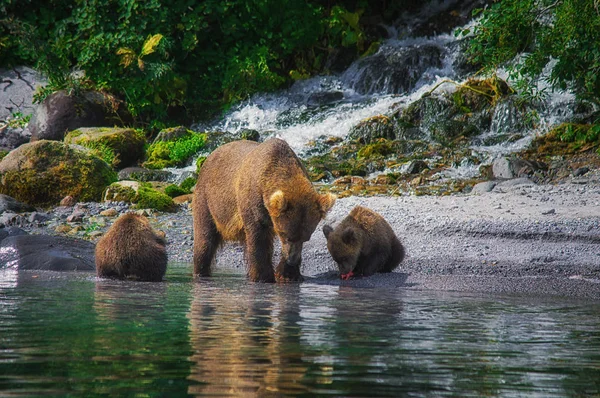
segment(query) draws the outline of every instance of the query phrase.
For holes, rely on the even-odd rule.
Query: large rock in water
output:
[[[72,271],[95,271],[95,260],[94,255],[95,245],[87,241],[58,236],[40,235],[20,235],[6,237],[0,243],[0,268],[11,268],[25,270]]]
[[[117,179],[116,174],[107,163],[95,156],[90,155],[85,149],[67,145],[61,142],[44,140],[26,144],[10,152],[0,163],[0,192],[31,205],[56,205],[66,196],[70,195],[80,201],[100,201],[105,188]]]
[[[129,119],[120,102],[110,95],[92,91],[86,91],[77,96],[68,95],[65,91],[58,91],[45,99],[43,103],[37,106],[29,124],[29,129],[31,133],[31,141],[44,140],[55,140],[62,141],[68,131],[74,130],[83,127],[110,127],[121,124]]]
[[[94,127],[90,128],[82,128],[69,132],[63,141],[68,144],[76,144],[91,148],[98,148],[102,147],[109,148],[115,155],[115,161],[113,165],[118,168],[121,168],[135,165],[144,155],[144,145],[146,141],[145,135],[142,131],[130,128],[103,128]]]

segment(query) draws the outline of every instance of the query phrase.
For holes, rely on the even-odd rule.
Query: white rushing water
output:
[[[286,140],[295,151],[302,154],[310,142],[320,136],[346,137],[355,125],[366,118],[382,114],[388,114],[415,101],[438,85],[436,92],[444,91],[453,92],[456,88],[455,84],[439,84],[446,80],[459,80],[455,65],[460,53],[459,39],[453,34],[445,34],[430,38],[419,37],[393,38],[386,40],[375,54],[355,61],[345,72],[337,76],[320,76],[296,82],[288,89],[273,93],[258,94],[234,107],[222,116],[208,123],[193,126],[196,131],[224,131],[235,133],[245,129],[257,130],[263,138],[273,136]],[[552,92],[543,78],[539,81],[539,88],[546,88],[547,96],[545,101],[530,114],[536,115],[536,122],[526,126],[523,120],[523,113],[517,112],[510,102],[501,103],[495,109],[490,128],[481,134],[472,147],[474,156],[478,157],[482,163],[489,164],[498,156],[521,150],[528,146],[535,135],[545,132],[553,126],[572,118],[575,100],[571,93]],[[478,167],[465,162],[444,172],[442,177],[457,178],[474,177],[478,172]],[[519,137],[508,141],[500,139],[508,133],[518,133]],[[507,73],[500,69],[498,76],[508,80]],[[497,137],[499,142],[492,145],[483,145]],[[388,28],[388,32],[398,36],[398,29]],[[471,26],[477,22],[471,22],[466,27]]]

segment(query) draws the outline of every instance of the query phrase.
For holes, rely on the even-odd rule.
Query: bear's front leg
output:
[[[275,275],[278,282],[302,282],[303,278],[300,272],[302,246],[303,246],[302,242],[298,242],[294,243],[285,241],[282,238],[282,246],[281,259],[276,269]]]
[[[273,246],[273,234],[268,228],[246,228],[246,258],[248,265],[248,277],[251,281],[272,283],[275,282],[275,278],[272,264]]]

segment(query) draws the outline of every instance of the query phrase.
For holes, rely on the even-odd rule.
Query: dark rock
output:
[[[60,202],[60,206],[69,207],[74,206],[77,202],[73,196],[65,196]]]
[[[573,172],[573,176],[575,177],[579,177],[584,175],[590,171],[589,167],[585,167],[585,166],[577,169]]]
[[[0,194],[0,213],[9,212],[25,212],[34,211],[35,208],[27,204],[20,202],[13,198],[7,195]]]
[[[348,137],[353,140],[358,140],[364,144],[370,144],[378,139],[383,138],[389,140],[393,140],[396,138],[394,121],[389,117],[382,115],[378,115],[362,120],[350,130]]]
[[[2,126],[0,121],[0,150],[10,151],[25,143],[29,141],[31,136],[30,131],[26,128],[13,128],[8,125]]]
[[[0,267],[28,270],[67,271],[95,271],[94,253],[95,245],[87,241],[58,236],[38,235],[20,235],[6,237],[0,243]]]
[[[407,166],[406,171],[409,174],[419,174],[423,171],[429,169],[429,167],[425,161],[421,160],[411,160]]]
[[[43,223],[47,221],[51,218],[49,214],[40,212],[32,212],[28,218],[28,222],[33,223],[39,223],[37,224]]]
[[[182,126],[177,126],[179,127],[168,128],[161,130],[156,137],[152,143],[163,142],[168,142],[173,141],[186,136],[189,134],[189,130]]]
[[[85,212],[81,211],[74,211],[72,214],[67,217],[67,222],[79,222],[83,221],[83,217],[87,214]]]
[[[484,181],[486,182],[482,182],[475,185],[472,190],[471,193],[478,194],[486,193],[487,192],[491,192],[497,184],[496,182],[492,181]]]
[[[426,44],[418,46],[411,46],[398,48],[389,46],[382,46],[376,54],[363,58],[353,64],[342,76],[342,80],[360,94],[384,93],[391,94],[401,94],[409,91],[414,88],[416,84],[426,70],[432,67],[441,67],[444,49],[434,44]]]
[[[258,143],[260,139],[260,135],[258,131],[251,129],[244,129],[240,130],[239,135],[240,139],[254,141]]]
[[[25,222],[25,217],[22,216],[18,214],[10,212],[4,212],[0,217],[0,227],[5,227],[13,225],[23,225]]]
[[[70,96],[64,91],[60,91],[51,95],[41,104],[36,107],[29,125],[32,141],[43,140],[51,140],[62,141],[68,131],[74,130],[83,127],[112,127],[130,119],[128,115],[121,109],[114,110],[114,104],[121,104],[115,98],[103,93],[92,91],[87,91],[78,96]]]
[[[343,92],[337,91],[332,91],[328,92],[317,92],[310,95],[307,101],[307,106],[320,106],[340,101],[344,98]]]
[[[10,236],[27,235],[27,232],[17,227],[6,227],[4,228],[0,228],[0,241]]]
[[[349,66],[358,58],[358,54],[355,48],[344,47],[332,49],[329,53],[325,65],[325,69],[333,73],[341,73],[348,69]]]
[[[169,181],[174,178],[174,174],[166,170],[153,170],[140,167],[129,167],[119,171],[118,176],[119,181],[128,180],[132,180],[144,182],[153,181],[157,181],[164,182]]]

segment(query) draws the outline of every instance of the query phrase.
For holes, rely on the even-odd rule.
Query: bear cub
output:
[[[148,220],[143,216],[132,213],[127,213],[118,218],[108,231],[97,243],[95,251],[95,259],[97,275],[101,277],[138,280],[143,281],[161,281],[166,272],[167,262],[166,241],[150,225]]]
[[[353,276],[369,276],[377,272],[384,273],[393,271],[405,257],[405,249],[390,226],[381,215],[365,207],[357,206],[349,214],[335,229],[328,225],[323,226],[323,231],[327,241],[328,250],[338,265],[341,278],[346,280]]]

